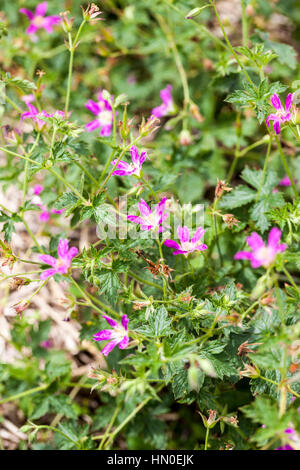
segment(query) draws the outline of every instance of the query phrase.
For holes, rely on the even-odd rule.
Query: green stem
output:
[[[83,166],[78,160],[74,160],[74,163],[86,174],[89,179],[95,183],[96,187],[97,187],[99,183],[98,182],[87,169],[83,167]]]
[[[140,177],[141,180],[145,185],[153,196],[157,202],[159,202],[159,198],[157,197],[156,193],[151,186],[144,178],[145,177]]]
[[[121,407],[119,404],[116,408],[114,413],[106,430],[105,431],[104,435],[99,445],[98,450],[102,450],[104,444],[115,421],[120,411]]]
[[[286,160],[281,144],[279,139],[277,135],[275,135],[275,138],[278,148],[281,158],[282,162],[287,173],[296,198],[298,198],[298,194],[296,186],[289,167]]]
[[[269,135],[265,135],[263,138],[252,144],[248,146],[238,153],[238,157],[242,157],[246,154],[251,150],[256,147],[264,144],[269,142],[270,137]]]
[[[263,170],[260,180],[259,186],[256,198],[256,202],[259,200],[261,189],[264,181],[268,163],[270,153],[271,149],[272,141],[272,137],[270,137],[269,144],[268,143],[267,153],[265,159]]]
[[[232,54],[236,60],[245,76],[249,83],[251,85],[256,88],[253,82],[248,74],[231,44],[224,28],[214,3],[214,0],[209,0],[211,5],[213,8],[215,12],[216,17],[223,34],[225,40]]]
[[[234,159],[229,170],[229,172],[227,178],[226,178],[228,182],[230,182],[235,171],[237,163],[239,156],[240,147],[241,133],[241,124],[240,113],[237,113],[236,122],[236,131],[237,141],[235,150]]]
[[[243,39],[243,45],[244,47],[248,47],[248,26],[246,10],[246,4],[245,0],[241,0],[242,14],[242,21]]]
[[[129,277],[130,276],[137,281],[141,283],[146,284],[150,286],[158,289],[162,291],[163,291],[163,288],[159,285],[155,283],[141,277],[132,271],[130,269],[128,272]]]
[[[283,267],[282,270],[286,276],[289,280],[292,285],[298,293],[299,294],[300,294],[300,290],[295,283],[292,277],[286,269],[286,268]]]
[[[68,32],[68,36],[69,46],[70,56],[68,74],[67,90],[66,94],[65,111],[65,120],[67,117],[68,110],[69,108],[70,96],[72,80],[73,64],[74,58],[74,54],[75,50],[78,45],[78,41],[83,27],[86,22],[86,21],[84,18],[80,26],[73,42],[71,32]]]
[[[97,186],[101,184],[108,168],[113,158],[115,153],[115,149],[113,149],[109,157],[106,162],[106,163],[102,172],[98,184],[97,182]]]
[[[5,100],[16,110],[20,113],[23,113],[23,110],[15,103],[14,102],[14,101],[9,98],[8,95],[5,95]]]
[[[16,400],[25,396],[33,394],[42,390],[44,390],[48,388],[50,384],[44,384],[42,385],[25,391],[0,400],[0,405],[1,405],[7,402]]]
[[[19,215],[22,220],[23,223],[28,233],[37,247],[40,253],[44,253],[44,251],[38,242],[35,236],[29,227],[27,223],[22,215]]]
[[[86,205],[90,205],[90,202],[84,198],[76,188],[72,185],[63,177],[52,168],[48,168],[48,171],[53,174],[56,178],[63,182],[63,184],[76,194],[78,198],[82,200],[82,202]]]
[[[149,396],[138,405],[126,418],[111,434],[108,440],[105,445],[106,449],[114,439],[117,434],[121,431],[126,424],[133,419],[138,412],[154,397],[150,396]]]
[[[205,442],[204,450],[207,450],[208,448],[208,442],[209,434],[210,430],[208,426],[206,429]]]

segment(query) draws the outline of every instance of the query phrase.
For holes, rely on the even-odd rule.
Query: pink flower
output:
[[[39,195],[44,189],[42,185],[38,184],[36,184],[33,189],[33,191],[35,195]]]
[[[97,116],[97,118],[89,123],[85,126],[87,131],[90,132],[100,127],[100,136],[108,136],[111,134],[111,130],[113,121],[113,115],[112,108],[108,101],[104,99],[101,92],[97,95],[98,102],[92,101],[94,100],[89,100],[85,105],[87,109]]]
[[[65,114],[64,112],[60,110],[56,110],[55,112],[50,114],[45,111],[44,110],[40,111],[27,101],[26,104],[29,109],[29,111],[22,113],[21,118],[22,119],[32,118],[37,124],[38,131],[39,130],[40,130],[44,127],[46,123],[41,119],[38,117],[43,117],[47,118],[51,117],[58,118],[56,117],[64,118]]]
[[[46,349],[50,349],[52,347],[52,343],[51,340],[46,340],[42,342],[41,341],[40,346]]]
[[[280,186],[284,186],[287,187],[291,186],[291,182],[288,175],[285,175],[279,183]],[[294,177],[294,182],[297,183],[297,181]]]
[[[177,226],[177,232],[180,243],[178,243],[170,239],[164,241],[164,245],[171,248],[175,249],[172,255],[184,254],[186,257],[190,253],[197,251],[202,251],[208,248],[206,244],[199,244],[199,240],[201,239],[205,232],[205,230],[201,227],[198,228],[190,242],[190,236],[188,227],[184,226],[183,227]]]
[[[95,334],[93,339],[96,341],[109,341],[100,352],[105,356],[109,356],[107,355],[118,345],[119,349],[126,349],[129,342],[128,329],[127,327],[129,320],[126,314],[122,316],[121,321],[122,325],[121,325],[113,319],[105,315],[101,315],[114,330],[102,330]]]
[[[28,95],[23,95],[21,98],[22,101],[26,103],[26,104],[31,103],[34,101],[35,101],[35,96],[32,94],[26,94]]]
[[[22,119],[32,118],[34,122],[36,122],[38,130],[40,130],[45,126],[45,122],[37,117],[38,115],[46,117],[48,117],[50,116],[47,112],[43,110],[40,113],[37,108],[28,102],[26,102],[27,106],[29,109],[29,111],[22,113],[21,118]]]
[[[136,223],[141,225],[141,230],[146,230],[148,231],[152,229],[158,229],[159,233],[163,231],[163,227],[161,225],[166,218],[170,215],[168,213],[164,213],[165,205],[167,198],[163,198],[157,205],[155,211],[151,212],[151,210],[147,203],[142,199],[138,205],[141,216],[128,215],[127,217],[131,222]]]
[[[300,450],[300,437],[296,431],[293,427],[292,427],[285,429],[285,433],[289,442],[275,449],[276,450]]]
[[[162,100],[163,103],[159,106],[152,109],[152,113],[155,117],[159,118],[174,112],[176,110],[175,109],[171,93],[172,91],[172,86],[170,85],[166,85],[168,86],[160,91],[160,96]]]
[[[269,234],[267,247],[261,237],[255,232],[254,232],[246,239],[247,243],[252,250],[252,252],[242,251],[238,252],[233,258],[237,260],[244,259],[250,259],[252,268],[257,268],[261,266],[266,268],[270,266],[274,261],[276,257],[277,253],[286,251],[287,245],[285,244],[279,244],[282,231],[275,227],[271,229]]]
[[[40,217],[39,217],[42,222],[48,222],[50,218],[51,213],[59,214],[63,213],[65,209],[58,210],[54,209],[50,209],[50,211],[48,210],[46,206],[42,206],[41,204],[36,204],[41,207],[41,211]]]
[[[293,94],[289,93],[286,99],[285,108],[283,107],[279,97],[276,93],[271,96],[271,102],[276,111],[276,114],[271,114],[267,117],[266,122],[269,128],[269,120],[273,121],[273,127],[276,135],[280,134],[281,128],[281,123],[285,122],[290,120],[291,118],[290,110],[292,105]]]
[[[134,144],[130,149],[132,163],[130,164],[126,162],[122,161],[118,162],[117,166],[117,170],[113,171],[113,175],[125,176],[123,175],[133,175],[140,176],[141,174],[141,167],[147,156],[146,152],[144,151],[139,155],[138,149]],[[115,166],[117,162],[117,159],[116,159],[112,161],[112,165]]]
[[[36,9],[34,13],[26,8],[20,8],[19,12],[26,15],[31,23],[25,32],[30,36],[32,40],[37,40],[36,34],[37,30],[43,28],[47,33],[52,33],[54,25],[58,24],[61,20],[59,16],[45,16],[48,6],[48,2],[43,2],[37,5]]]
[[[39,255],[40,260],[47,264],[52,266],[52,268],[48,269],[41,274],[40,278],[43,280],[58,273],[61,274],[67,274],[71,266],[72,260],[78,253],[78,249],[76,247],[72,247],[69,249],[68,243],[69,243],[67,239],[60,239],[58,246],[58,259],[55,258],[49,255]]]

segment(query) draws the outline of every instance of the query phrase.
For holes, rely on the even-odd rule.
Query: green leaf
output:
[[[100,283],[100,288],[101,292],[105,293],[110,300],[115,303],[117,299],[117,297],[118,289],[121,288],[121,284],[119,279],[117,275],[113,272],[110,270],[102,270],[101,274],[97,274],[97,278],[99,279]]]
[[[7,84],[9,84],[15,86],[21,90],[26,93],[31,91],[36,90],[36,85],[32,82],[23,79],[18,77],[10,78],[7,74],[5,80]]]
[[[64,209],[72,207],[76,205],[78,201],[78,198],[71,192],[66,192],[55,201],[54,207],[57,209]]]
[[[243,206],[255,200],[256,196],[256,192],[246,186],[241,185],[229,193],[224,196],[223,197],[219,204],[220,207],[226,209],[231,209]]]
[[[167,311],[164,306],[161,306],[153,312],[150,316],[149,321],[149,325],[152,330],[155,337],[159,337],[163,335],[166,335],[171,332],[170,325],[171,325],[171,321],[168,315]]]

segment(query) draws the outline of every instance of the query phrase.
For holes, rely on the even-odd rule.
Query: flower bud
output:
[[[192,142],[192,137],[191,133],[187,130],[182,130],[179,136],[179,140],[181,145],[183,146],[187,146],[191,144]]]

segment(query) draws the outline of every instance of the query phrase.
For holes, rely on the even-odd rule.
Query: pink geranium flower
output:
[[[292,104],[293,94],[289,93],[286,99],[285,108],[283,107],[279,97],[276,93],[271,96],[271,102],[276,111],[276,114],[271,114],[267,117],[266,121],[268,128],[270,120],[273,121],[273,127],[276,135],[280,134],[281,128],[281,123],[291,120],[291,115],[290,111]]]
[[[42,28],[48,33],[52,33],[53,29],[53,26],[59,23],[61,19],[60,16],[54,15],[56,16],[45,16],[48,6],[48,2],[43,2],[38,4],[36,8],[35,13],[25,8],[20,8],[19,12],[26,15],[31,23],[25,32],[30,36],[32,40],[36,41],[37,39],[35,34],[38,30]]]
[[[167,198],[163,198],[157,205],[155,211],[151,212],[151,210],[147,203],[142,199],[138,205],[141,216],[129,215],[127,217],[131,222],[136,223],[141,225],[141,230],[147,230],[147,231],[151,230],[158,229],[159,233],[163,231],[163,227],[161,225],[166,218],[170,215],[168,213],[164,213],[165,205]]]
[[[158,118],[169,114],[174,112],[175,111],[175,107],[173,101],[171,93],[172,91],[172,86],[170,85],[166,85],[168,86],[160,91],[160,96],[162,100],[162,104],[159,106],[152,109],[152,115],[153,115]]]
[[[122,325],[113,319],[105,315],[101,315],[113,329],[111,330],[102,330],[95,334],[93,339],[96,341],[109,341],[100,352],[105,356],[109,356],[107,355],[118,345],[119,349],[123,349],[127,348],[129,342],[128,329],[127,325],[128,325],[129,320],[126,314],[122,316],[121,321]]]
[[[206,231],[201,227],[198,228],[190,241],[190,236],[188,227],[184,226],[177,226],[177,232],[180,243],[177,242],[170,239],[165,240],[164,245],[171,248],[175,249],[173,255],[183,254],[186,256],[190,253],[197,251],[202,251],[208,248],[207,245],[199,243],[200,240]]]
[[[100,127],[100,136],[108,136],[111,134],[111,130],[113,122],[113,113],[112,108],[108,101],[104,99],[101,92],[97,95],[98,102],[92,101],[94,100],[89,100],[85,105],[87,109],[97,116],[98,118],[85,125],[87,131],[90,132]]]
[[[285,429],[285,433],[289,442],[281,446],[276,448],[276,450],[300,450],[300,437],[297,432],[293,427],[292,427]]]
[[[252,252],[245,251],[241,251],[237,253],[233,258],[237,260],[243,259],[247,259],[251,261],[251,265],[254,269],[262,266],[266,268],[270,266],[274,261],[276,257],[277,253],[286,251],[287,245],[285,244],[279,244],[282,231],[275,227],[270,230],[267,246],[264,242],[260,236],[255,232],[254,232],[246,239],[247,243],[252,250]]]
[[[67,274],[71,266],[72,260],[78,253],[78,249],[76,247],[72,247],[69,249],[68,243],[69,243],[67,239],[60,239],[58,246],[58,259],[55,258],[49,255],[39,255],[40,260],[49,265],[53,268],[48,269],[41,274],[40,278],[43,280],[47,279],[47,278],[56,274]]]
[[[44,189],[42,185],[38,184],[36,184],[33,188],[33,192],[35,195],[39,195]]]
[[[36,116],[50,117],[50,116],[46,111],[42,110],[41,112],[34,106],[28,102],[26,102],[27,106],[29,109],[29,111],[22,113],[21,118],[22,119],[24,119],[31,118],[37,125],[38,130],[40,130],[45,126],[45,122],[41,119],[40,119]]]
[[[113,171],[113,175],[125,176],[123,175],[133,175],[140,176],[141,174],[141,167],[147,156],[146,152],[142,151],[140,155],[137,148],[134,144],[130,149],[132,163],[130,164],[126,162],[122,161],[118,162],[117,166],[117,170]],[[112,165],[115,166],[117,162],[117,159],[116,159],[112,161]]]
[[[35,101],[35,97],[34,94],[26,94],[28,95],[23,95],[21,98],[22,101],[26,103],[26,104],[31,103],[34,101]]]
[[[36,204],[41,207],[41,212],[40,217],[39,217],[42,222],[48,222],[52,213],[56,214],[60,214],[64,212],[65,209],[57,210],[53,208],[49,210],[48,211],[47,207],[40,204]]]

